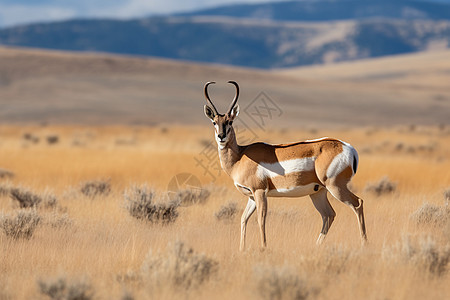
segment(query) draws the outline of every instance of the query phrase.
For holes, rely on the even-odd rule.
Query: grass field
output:
[[[246,252],[239,252],[240,217],[247,200],[238,193],[227,175],[210,169],[214,177],[196,164],[207,144],[213,141],[213,129],[208,126],[158,126],[150,127],[128,126],[50,126],[2,125],[0,129],[1,186],[0,207],[3,221],[18,213],[20,205],[9,196],[12,189],[27,189],[43,199],[37,208],[24,209],[41,220],[30,238],[6,235],[6,230],[0,231],[0,299],[45,299],[44,291],[55,299],[139,299],[183,298],[196,299],[307,299],[444,299],[450,295],[450,209],[446,205],[444,193],[450,188],[450,126],[427,126],[367,127],[358,129],[272,130],[256,132],[266,142],[277,143],[329,136],[350,142],[360,153],[359,169],[352,182],[352,188],[364,201],[369,244],[361,248],[356,218],[350,209],[335,199],[330,200],[338,215],[323,246],[317,247],[315,242],[322,225],[320,216],[308,198],[292,199],[270,198],[267,225],[268,247],[264,252],[259,249],[259,237],[255,216],[249,222]],[[156,202],[167,202],[167,187],[171,179],[179,173],[189,173],[198,177],[203,189],[211,193],[206,203],[177,207],[178,217],[169,224],[139,220],[130,215],[123,195],[137,186],[148,185],[156,194]],[[84,183],[98,180],[109,185],[111,190],[92,197],[80,191]],[[218,220],[215,215],[222,206],[237,203],[237,213],[224,220]],[[386,176],[394,186],[390,193],[378,182]],[[50,194],[56,196],[56,203],[44,205]],[[380,195],[366,188],[371,184],[380,189]],[[210,165],[217,163],[217,154],[213,153]]]

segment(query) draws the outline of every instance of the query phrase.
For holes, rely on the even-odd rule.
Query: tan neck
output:
[[[231,175],[233,168],[236,164],[241,158],[242,154],[241,155],[240,147],[237,143],[236,136],[233,128],[232,127],[230,134],[230,138],[228,142],[224,148],[219,150],[218,149],[220,162],[223,169],[228,175]]]

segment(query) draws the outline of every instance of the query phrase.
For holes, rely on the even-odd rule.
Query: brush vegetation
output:
[[[247,232],[247,251],[239,253],[240,217],[247,202],[247,198],[239,194],[226,174],[210,170],[215,179],[195,162],[206,146],[198,142],[208,136],[213,143],[213,129],[209,127],[159,127],[1,126],[0,168],[11,171],[15,176],[0,178],[0,287],[0,299],[162,299],[184,298],[197,299],[446,299],[450,293],[450,223],[448,217],[450,154],[450,127],[427,127],[369,128],[346,130],[270,130],[256,132],[264,142],[277,143],[331,136],[350,142],[360,153],[360,165],[351,187],[364,201],[369,244],[362,248],[354,213],[345,205],[329,196],[337,215],[323,246],[317,247],[315,243],[323,222],[309,199],[270,198],[267,224],[268,249],[260,252],[258,228],[255,215],[250,219]],[[185,196],[190,187],[180,187],[180,197],[169,197],[167,185],[175,175],[187,172],[196,176],[209,194]],[[400,143],[419,149],[423,145],[433,145],[433,151],[400,151],[394,146]],[[36,137],[59,136],[58,143],[34,142]],[[54,207],[46,207],[46,198],[58,199]],[[117,144],[118,137],[135,143]],[[369,183],[375,183],[376,190],[365,190]],[[395,183],[395,190],[387,189],[387,182]],[[86,185],[86,194],[80,190]],[[385,177],[390,180],[379,183]]]

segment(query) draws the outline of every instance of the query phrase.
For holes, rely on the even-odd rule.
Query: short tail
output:
[[[353,156],[353,164],[352,166],[353,170],[353,174],[356,174],[358,167],[359,162],[359,158],[358,154],[356,150],[353,146],[349,146],[351,147],[351,151]]]

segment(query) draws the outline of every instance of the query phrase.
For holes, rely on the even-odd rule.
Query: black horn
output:
[[[227,82],[234,85],[236,89],[236,93],[231,105],[228,112],[229,115],[236,104],[239,96],[239,84],[238,86],[237,82],[233,81],[232,82],[231,80]]]
[[[215,84],[215,82],[213,81],[209,81],[211,82],[207,82],[204,87],[204,93],[208,103],[211,105],[214,111],[217,115],[219,114],[216,108],[212,102],[208,94],[208,86],[211,84]]]

